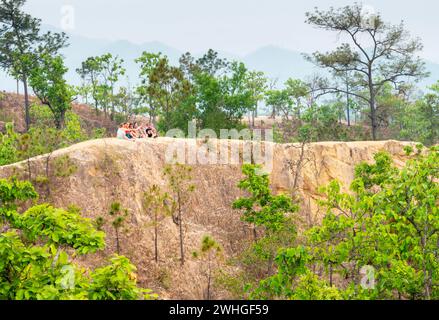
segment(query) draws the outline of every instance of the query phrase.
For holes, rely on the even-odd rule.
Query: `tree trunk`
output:
[[[178,196],[178,210],[179,214],[178,219],[179,223],[180,241],[180,249],[181,261],[181,265],[183,266],[185,261],[184,256],[183,236],[183,224],[182,220],[181,203],[181,199],[179,194]]]
[[[107,110],[108,108],[107,103],[106,101],[103,107],[104,111],[104,119],[107,119]]]
[[[255,120],[258,116],[258,107],[256,103],[255,108],[252,112],[252,125],[254,129],[255,126]]]
[[[29,100],[28,89],[27,77],[23,77],[24,92],[25,104],[25,117],[26,131],[28,131],[30,127],[30,114],[29,110],[30,106]]]
[[[64,128],[65,122],[65,111],[62,111],[58,117],[55,117],[55,123],[56,129],[60,130]]]
[[[268,261],[267,275],[270,276],[272,272],[274,259],[274,254],[270,253],[270,255]]]
[[[116,244],[117,254],[120,254],[120,248],[119,235],[118,228],[115,228],[116,236]]]
[[[114,99],[114,85],[112,85],[111,92],[111,109],[110,120],[113,121],[114,121],[115,106]]]
[[[373,65],[369,64],[369,71],[368,84],[370,96],[370,102],[369,100],[371,114],[370,115],[371,119],[372,131],[372,137],[375,142],[377,139],[377,133],[376,112],[376,107],[375,96],[376,96],[372,75],[372,66]]]
[[[96,98],[94,98],[95,104],[95,110],[97,116],[99,114],[98,109],[98,102]]]
[[[211,300],[211,262],[209,257],[208,269],[209,268],[208,272],[208,276],[207,293],[207,300]]]
[[[377,139],[377,130],[376,115],[375,100],[374,100],[375,98],[373,97],[370,102],[371,116],[372,135],[373,140],[376,141]]]
[[[155,262],[158,263],[158,233],[157,212],[155,214],[155,236],[154,240],[155,252]]]

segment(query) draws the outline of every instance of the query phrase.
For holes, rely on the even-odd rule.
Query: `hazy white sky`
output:
[[[244,54],[263,46],[274,45],[304,52],[329,49],[336,41],[336,35],[312,28],[304,23],[306,11],[310,11],[316,6],[323,8],[343,6],[355,2],[343,0],[169,0],[28,0],[26,7],[27,11],[42,19],[43,23],[60,27],[70,7],[74,9],[74,29],[69,32],[93,38],[101,38],[113,40],[128,40],[136,43],[159,41],[181,50],[199,52],[211,48],[236,54]],[[439,0],[366,0],[360,1],[380,12],[385,20],[396,23],[403,19],[413,35],[421,37],[425,47],[422,56],[439,64],[439,43],[437,35],[439,28]]]

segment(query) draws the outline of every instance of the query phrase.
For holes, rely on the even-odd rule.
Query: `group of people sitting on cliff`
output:
[[[157,131],[152,124],[148,123],[149,124],[143,124],[139,125],[135,123],[126,122],[121,124],[120,125],[117,132],[117,138],[119,139],[135,141],[136,139],[147,138],[157,138],[158,136]]]

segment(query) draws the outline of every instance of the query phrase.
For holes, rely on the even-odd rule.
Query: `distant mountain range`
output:
[[[86,37],[74,35],[70,35],[70,46],[62,51],[66,59],[66,64],[69,69],[67,78],[70,83],[77,84],[81,83],[79,78],[75,71],[87,57],[99,55],[109,52],[124,59],[127,72],[127,77],[132,85],[136,85],[139,71],[138,65],[133,61],[140,56],[143,51],[154,52],[161,52],[169,57],[171,63],[178,64],[178,59],[184,52],[157,41],[138,44],[123,40],[117,41],[112,41],[100,39],[91,39]],[[223,57],[232,60],[238,60],[244,62],[249,69],[261,71],[265,72],[267,76],[274,79],[278,79],[278,85],[281,85],[284,81],[290,77],[304,79],[323,70],[321,70],[305,60],[300,52],[269,45],[261,48],[247,55],[241,56],[219,51],[219,54]],[[424,80],[420,85],[421,88],[428,86],[439,80],[439,64],[428,61],[426,61],[427,68],[431,73],[430,78]],[[0,73],[0,90],[12,91],[16,90],[16,85],[14,81]],[[53,27],[44,26],[44,29],[50,29],[56,31]],[[192,53],[197,57],[204,53]]]

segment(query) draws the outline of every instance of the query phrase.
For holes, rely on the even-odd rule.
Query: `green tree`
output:
[[[280,250],[276,258],[276,263],[278,270],[276,274],[268,278],[261,281],[256,289],[251,292],[250,299],[273,299],[278,298],[296,300],[338,300],[342,298],[341,294],[337,288],[330,286],[324,281],[320,280],[317,276],[308,269],[307,264],[309,263],[310,257],[305,247],[300,246],[293,248],[289,248]]]
[[[115,233],[116,243],[116,250],[117,254],[120,254],[121,249],[120,242],[120,230],[124,225],[128,216],[128,210],[122,207],[122,205],[118,202],[113,202],[110,207],[108,214],[112,217],[111,224],[113,228]]]
[[[213,275],[215,271],[222,256],[222,252],[223,250],[219,243],[217,243],[211,236],[206,235],[202,238],[201,245],[199,251],[194,251],[193,254],[194,257],[203,261],[204,270],[202,271],[205,273],[207,280],[205,295],[202,296],[207,300],[211,300],[212,296],[212,285]]]
[[[126,70],[123,66],[124,60],[109,53],[107,53],[100,56],[88,57],[76,71],[82,78],[83,83],[81,91],[87,96],[90,92],[94,102],[96,112],[98,112],[99,108],[102,108],[105,118],[110,112],[110,117],[113,121],[115,114],[115,105],[117,100],[116,87],[117,82],[120,80],[121,76],[125,75]]]
[[[331,8],[327,11],[321,11],[316,8],[314,13],[310,12],[306,14],[308,23],[324,30],[332,31],[346,35],[350,41],[342,44],[334,52],[324,53],[317,52],[307,58],[315,63],[336,73],[350,73],[354,80],[348,92],[344,86],[338,84],[330,85],[325,81],[321,83],[319,89],[326,93],[338,93],[349,94],[366,102],[369,106],[372,132],[372,136],[375,141],[378,137],[377,108],[376,99],[383,87],[388,83],[398,86],[405,83],[407,78],[418,79],[423,78],[427,74],[424,70],[424,62],[415,54],[423,48],[419,40],[410,38],[402,23],[398,25],[391,25],[384,22],[379,14],[372,16],[365,15],[362,4],[355,4],[338,9]]]
[[[340,192],[340,187],[334,182],[327,190],[329,200],[325,204],[330,211],[323,225],[337,226],[338,230],[345,233],[344,240],[337,244],[335,252],[340,251],[342,255],[338,264],[347,262],[351,265],[350,272],[357,286],[359,267],[370,264],[374,267],[378,276],[378,283],[372,295],[378,298],[392,298],[397,291],[398,297],[431,299],[432,295],[436,296],[433,283],[437,280],[437,243],[438,235],[437,202],[439,189],[437,182],[437,168],[438,150],[433,148],[422,155],[420,151],[411,158],[402,170],[398,170],[392,166],[390,157],[382,153],[375,155],[376,163],[372,165],[362,164],[356,168],[356,178],[350,187],[357,195],[351,196]],[[313,233],[317,241],[321,241],[320,237],[321,231],[317,228]]]
[[[209,49],[203,56],[196,60],[195,65],[195,69],[213,76],[216,76],[225,71],[231,64],[225,59],[220,58],[218,52],[214,51],[213,49]]]
[[[269,176],[261,170],[261,166],[256,165],[244,164],[242,170],[245,178],[239,182],[238,187],[250,193],[250,197],[242,197],[233,202],[233,208],[243,210],[242,220],[249,223],[253,226],[254,239],[257,240],[257,227],[263,227],[268,231],[275,232],[282,229],[287,219],[287,214],[296,212],[298,208],[288,196],[282,194],[278,195],[273,195],[270,189],[269,182]]]
[[[56,55],[59,50],[66,46],[67,38],[63,32],[61,34],[49,32],[45,34],[40,34],[40,29],[41,21],[22,11],[22,8],[26,2],[25,0],[1,0],[0,5],[0,67],[5,70],[12,76],[23,83],[25,100],[25,117],[26,129],[30,128],[30,113],[29,115],[30,104],[28,90],[28,83],[32,68],[42,54]]]
[[[318,106],[316,105],[306,110],[302,115],[302,117],[299,131],[302,130],[298,135],[301,142],[301,134],[306,137],[308,142],[317,141],[344,141],[348,140],[348,128],[339,121],[340,109],[340,105],[337,101],[332,103],[323,104]],[[306,132],[306,135],[302,134]]]
[[[49,164],[52,153],[56,150],[87,139],[87,135],[81,127],[79,117],[71,111],[67,112],[65,118],[65,126],[61,131],[52,126],[54,119],[53,114],[47,106],[42,106],[34,105],[31,109],[31,115],[34,122],[28,132],[22,134],[15,132],[12,123],[6,123],[6,134],[0,134],[0,138],[2,142],[0,149],[0,162],[3,165],[10,164],[18,161],[27,160],[29,180],[32,180],[30,164],[29,159],[38,155],[47,154],[46,161],[46,176],[49,180]]]
[[[306,98],[308,97],[310,89],[307,84],[300,80],[291,78],[285,82],[285,90],[288,95],[292,100],[294,102],[295,108],[294,107],[298,120],[301,116],[301,111],[305,104]]]
[[[187,107],[187,102],[191,95],[191,84],[185,77],[183,72],[179,67],[171,66],[167,57],[160,54],[153,54],[144,52],[140,58],[136,60],[141,66],[142,85],[138,89],[139,94],[141,95],[144,102],[149,104],[150,115],[154,121],[157,114],[161,115],[158,125],[158,129],[164,132],[182,125],[180,121],[181,115],[186,115],[189,110]],[[190,112],[187,118],[183,117],[184,122],[191,121],[194,115]],[[175,117],[180,113],[181,109],[185,110],[180,115],[180,117]]]
[[[154,184],[148,191],[144,193],[144,206],[149,216],[151,216],[153,220],[154,234],[154,242],[155,262],[158,263],[159,259],[158,245],[158,241],[159,231],[160,225],[164,218],[171,215],[175,208],[173,208],[173,204],[168,193],[162,191],[160,187]]]
[[[156,299],[157,295],[151,293],[151,290],[137,287],[136,282],[137,277],[135,273],[136,267],[130,263],[129,259],[123,256],[119,256],[115,255],[110,260],[111,263],[107,266],[94,270],[91,276],[92,281],[87,288],[89,299],[94,300],[136,300],[143,299],[147,300]]]
[[[254,104],[252,112],[252,126],[256,125],[255,124],[255,118],[258,117],[258,106],[259,102],[263,100],[265,91],[267,90],[267,86],[268,80],[263,72],[257,71],[249,71],[247,78],[247,86],[251,92],[253,98]]]
[[[253,165],[243,165],[242,170],[245,176],[240,182],[238,187],[250,193],[250,197],[242,197],[233,202],[233,208],[242,210],[242,220],[253,225],[253,242],[247,246],[243,246],[243,251],[232,261],[243,271],[236,275],[230,275],[234,278],[238,278],[243,285],[240,285],[238,289],[232,289],[240,298],[245,297],[249,290],[258,286],[259,281],[273,274],[274,268],[275,258],[279,249],[295,244],[296,235],[296,227],[293,214],[298,210],[298,206],[292,201],[291,197],[282,194],[278,195],[273,195],[270,189],[268,174],[262,172],[261,166]],[[261,236],[257,236],[257,228],[262,228]]]
[[[137,87],[136,91],[140,97],[142,103],[146,104],[145,108],[149,115],[152,122],[156,125],[156,119],[160,112],[160,106],[155,100],[149,93],[150,89],[153,84],[150,80],[151,80],[151,76],[155,68],[157,68],[159,62],[162,57],[160,52],[157,54],[153,53],[143,52],[141,57],[135,60],[140,66],[140,71],[141,85]]]
[[[71,103],[73,100],[73,90],[67,83],[64,77],[68,70],[64,65],[62,57],[58,56],[54,57],[49,55],[45,55],[40,58],[40,62],[33,67],[31,71],[29,81],[32,88],[35,94],[40,100],[42,104],[47,105],[53,114],[56,128],[60,129],[64,128],[65,122],[65,115],[67,111],[71,109]]]
[[[196,119],[198,128],[203,129],[212,129],[219,135],[221,129],[226,129],[239,128],[243,127],[241,121],[243,116],[247,113],[251,111],[256,115],[257,104],[262,98],[265,90],[266,80],[262,72],[249,71],[244,64],[236,61],[230,62],[225,59],[220,59],[217,52],[210,50],[207,53],[197,60],[189,53],[184,54],[180,59],[180,69],[183,73],[185,77],[191,84],[190,94],[187,99],[183,109],[184,119],[185,122]]]
[[[438,279],[438,237],[439,225],[437,204],[439,195],[438,176],[438,162],[439,150],[435,147],[425,151],[420,145],[414,154],[412,148],[407,146],[406,151],[410,158],[402,169],[395,168],[389,155],[382,152],[376,154],[374,164],[361,163],[355,170],[355,178],[351,185],[351,193],[342,193],[340,184],[335,180],[323,190],[327,198],[320,203],[327,211],[321,225],[313,227],[307,231],[304,245],[286,249],[278,254],[276,261],[278,273],[264,280],[254,292],[254,297],[277,297],[298,298],[297,294],[300,290],[299,278],[310,274],[311,270],[327,275],[329,284],[323,280],[315,278],[327,292],[322,298],[329,299],[336,298],[340,295],[345,299],[438,299],[437,285]],[[362,270],[366,266],[373,271],[374,281],[369,287],[364,287]]]
[[[167,165],[164,170],[164,175],[167,179],[169,188],[172,193],[173,200],[176,204],[173,204],[174,211],[172,213],[173,222],[179,227],[180,249],[180,257],[181,265],[184,265],[185,260],[184,243],[184,233],[183,229],[184,227],[185,205],[186,205],[191,193],[196,187],[190,183],[192,176],[192,167],[178,163],[174,165]]]
[[[230,75],[228,77],[224,76],[222,79],[222,85],[225,90],[224,103],[223,108],[227,118],[231,123],[236,124],[240,121],[245,113],[255,108],[255,106],[260,98],[260,95],[262,90],[260,75],[253,76],[243,63],[234,61],[230,64],[229,71]]]
[[[268,90],[265,95],[265,103],[272,108],[272,115],[275,116],[282,112],[284,120],[288,120],[292,111],[293,102],[290,96],[286,90]]]
[[[241,125],[241,120],[244,114],[253,109],[256,102],[254,92],[248,87],[248,71],[243,63],[233,62],[228,65],[223,75],[217,76],[211,74],[207,72],[199,71],[194,74],[195,89],[197,110],[199,111],[198,119],[200,128],[209,128],[218,133],[223,129],[239,128]]]
[[[91,96],[94,101],[94,106],[97,114],[100,106],[100,100],[99,91],[100,81],[101,65],[96,57],[90,57],[81,63],[81,67],[76,69],[76,71],[80,76],[83,82],[82,88],[83,86],[91,89],[86,91],[91,91]]]
[[[102,70],[102,84],[100,87],[102,91],[103,95],[104,107],[104,113],[106,116],[108,112],[108,108],[110,108],[110,117],[112,121],[114,119],[115,111],[115,95],[116,85],[119,80],[121,76],[125,75],[126,70],[123,66],[124,60],[116,56],[115,58],[112,54],[108,53],[97,58],[100,65],[100,70]]]
[[[134,92],[128,87],[120,87],[117,93],[114,97],[114,104],[116,112],[114,119],[118,123],[122,122],[126,122],[134,114],[142,114],[146,113],[148,109],[143,108],[141,105],[141,98],[135,90]]]
[[[400,114],[401,129],[399,138],[420,142],[427,145],[433,145],[438,143],[439,139],[439,89],[435,86],[431,87],[432,92],[425,95],[420,99],[409,105]]]

